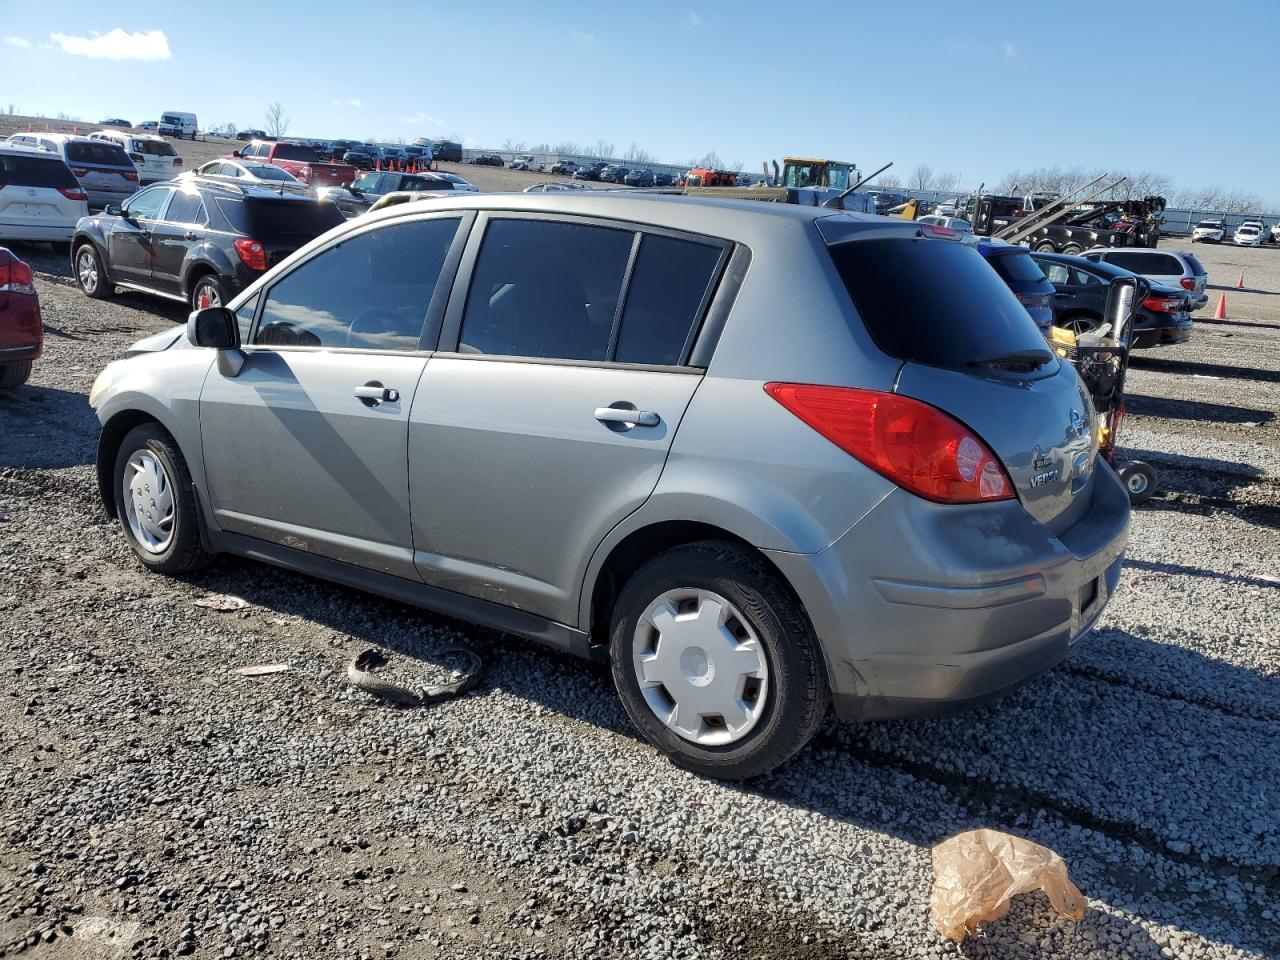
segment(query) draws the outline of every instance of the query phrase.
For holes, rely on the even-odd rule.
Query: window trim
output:
[[[341,234],[325,245],[313,250],[249,296],[258,297],[250,326],[248,342],[241,345],[243,350],[270,352],[338,352],[368,355],[420,355],[432,353],[441,327],[446,304],[456,278],[456,273],[475,220],[475,212],[467,210],[430,210],[380,221]],[[458,220],[457,227],[423,318],[422,332],[416,350],[378,350],[355,347],[284,345],[261,345],[255,343],[263,310],[275,286],[317,257],[355,238],[384,228],[415,222],[441,219]]]
[[[148,223],[159,223],[164,222],[164,217],[173,198],[178,189],[166,182],[160,182],[147,187],[125,200],[126,203],[149,191],[166,191],[166,197],[158,209],[155,217],[137,217],[140,221]],[[125,214],[129,214],[129,208],[122,205]]]
[[[724,238],[648,223],[572,213],[516,210],[485,210],[479,212],[454,282],[435,352],[454,358],[604,368],[704,373],[705,366],[692,363],[695,352],[709,360],[710,350],[697,350],[704,329],[723,288],[729,262],[740,245]],[[496,220],[532,220],[600,227],[633,233],[632,245],[619,294],[619,301],[610,335],[608,355],[612,356],[620,331],[621,321],[629,295],[634,268],[644,236],[652,235],[717,247],[721,252],[682,349],[680,363],[669,365],[508,355],[461,353],[459,349],[461,330],[478,259],[489,224]],[[717,339],[725,319],[721,316],[713,338]],[[728,301],[730,305],[736,293],[736,285]]]

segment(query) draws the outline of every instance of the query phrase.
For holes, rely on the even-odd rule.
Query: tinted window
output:
[[[217,204],[230,225],[239,232],[266,242],[286,242],[299,246],[345,221],[341,213],[333,203],[311,200],[217,197]]]
[[[273,159],[280,159],[309,162],[318,160],[318,156],[313,148],[302,145],[289,143],[277,143]]]
[[[166,187],[156,187],[142,191],[131,198],[124,204],[124,210],[136,219],[154,220],[158,218],[173,190]]]
[[[248,343],[253,318],[261,295],[255,295],[236,311],[236,315],[240,333],[241,343]]]
[[[175,223],[190,224],[196,224],[205,222],[205,213],[202,198],[198,191],[186,191],[180,190],[175,192],[172,200],[165,214],[165,220]]]
[[[1055,285],[1061,285],[1070,283],[1070,269],[1064,264],[1055,262],[1037,261],[1049,282]]]
[[[255,164],[247,168],[253,176],[263,180],[293,182],[297,179],[282,168],[267,164]]]
[[[377,350],[417,350],[427,310],[457,226],[457,218],[401,223],[357,235],[305,262],[270,288],[264,304],[255,343],[266,345],[349,347]]]
[[[132,163],[120,145],[99,141],[69,141],[66,145],[66,157],[69,162],[126,167],[133,170]]]
[[[440,178],[431,178],[416,176],[409,176],[402,178],[398,189],[403,190],[453,190],[453,184],[447,180]]]
[[[1030,256],[1024,252],[1001,254],[989,257],[988,261],[1002,278],[1011,283],[1030,284],[1042,282],[1045,278],[1042,270]]]
[[[1169,255],[1156,253],[1115,251],[1107,254],[1106,259],[1111,263],[1139,274],[1150,275],[1183,275],[1183,266],[1178,259]]]
[[[62,159],[47,156],[0,153],[0,186],[11,185],[57,188],[78,188],[78,182]]]
[[[633,241],[632,232],[593,226],[538,220],[494,220],[487,228],[468,296],[459,345],[460,352],[584,360],[605,360],[623,276]]]
[[[957,242],[924,238],[889,238],[842,243],[831,248],[831,255],[867,329],[879,347],[892,357],[956,369],[967,369],[968,362],[1012,351],[1045,350],[1045,341],[1028,313],[975,249]]]
[[[619,362],[674,365],[682,362],[685,345],[701,315],[703,302],[710,289],[722,251],[714,246],[647,234],[642,241],[628,290],[615,358]]]
[[[177,155],[172,145],[165,141],[140,140],[134,139],[131,144],[132,151],[146,155],[164,157]]]

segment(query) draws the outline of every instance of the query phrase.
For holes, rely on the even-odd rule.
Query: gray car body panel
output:
[[[97,407],[101,419],[131,407],[153,415],[174,433],[192,468],[214,546],[471,619],[580,653],[588,653],[594,586],[615,548],[633,534],[673,521],[703,524],[754,545],[773,564],[799,598],[820,641],[837,705],[845,717],[920,714],[997,692],[1053,665],[1086,632],[1114,590],[1127,534],[1128,497],[1109,466],[1095,468],[1026,497],[1027,441],[1041,437],[1042,455],[1069,468],[1081,451],[1066,413],[1080,402],[1078,377],[1056,363],[1034,377],[979,376],[908,365],[877,350],[825,249],[826,243],[915,232],[911,223],[815,208],[641,195],[473,194],[400,205],[337,228],[295,253],[231,302],[234,310],[315,252],[352,233],[401,219],[459,211],[575,216],[715,237],[736,246],[724,283],[734,294],[712,308],[695,353],[706,365],[679,370],[452,354],[467,271],[486,218],[477,220],[444,317],[441,348],[396,355],[311,348],[245,351],[247,378],[209,374],[198,418],[195,404],[213,356],[200,349],[161,349],[115,365]],[[909,494],[798,421],[763,390],[773,380],[907,392],[970,423],[1005,463],[1024,498],[963,506],[934,504]],[[593,417],[593,408],[624,401],[659,414],[659,426],[616,433]],[[402,396],[397,409],[363,413],[352,405],[352,386],[393,375]],[[222,494],[263,482],[254,469],[274,458],[281,488]],[[296,385],[257,382],[255,364],[285,365]]]

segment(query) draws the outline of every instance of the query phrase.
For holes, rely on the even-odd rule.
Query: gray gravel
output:
[[[97,505],[91,464],[96,425],[84,397],[97,371],[135,339],[183,318],[181,308],[135,295],[94,303],[70,287],[63,262],[32,247],[49,341],[31,386],[0,400],[0,877],[0,956],[562,957],[1266,957],[1280,951],[1280,431],[1280,307],[1269,293],[1239,299],[1263,305],[1232,325],[1199,325],[1192,344],[1147,352],[1132,376],[1133,407],[1123,441],[1160,470],[1165,489],[1134,517],[1128,570],[1100,628],[1061,668],[996,704],[952,719],[824,728],[810,749],[776,774],[742,788],[711,783],[674,769],[632,734],[605,671],[499,635],[246,561],[228,560],[187,581],[145,575]],[[981,826],[1013,831],[1061,852],[1090,906],[1078,925],[1056,919],[1041,896],[1020,898],[1009,916],[956,949],[931,931],[929,847],[957,831]],[[422,710],[388,710],[344,683],[344,662],[371,643],[388,648],[401,668],[440,676],[457,665],[441,652],[462,639],[486,655],[487,677],[474,694]],[[1213,276],[1252,256],[1249,284],[1280,292],[1280,254],[1196,247]],[[209,593],[236,593],[251,604],[228,614],[193,605]],[[290,671],[251,679],[231,674],[237,665],[288,662]]]

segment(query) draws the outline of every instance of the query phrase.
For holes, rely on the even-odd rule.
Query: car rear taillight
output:
[[[12,258],[8,263],[0,263],[0,292],[7,292],[29,294],[35,294],[32,268],[25,262]]]
[[[929,404],[896,394],[861,389],[789,383],[767,383],[764,390],[799,419],[859,461],[910,492],[934,502],[958,504],[1010,499],[1015,495],[1005,469],[985,443],[961,423]]]
[[[944,225],[926,224],[921,224],[919,228],[922,234],[927,237],[942,239],[956,239],[959,235],[959,231]]]
[[[128,155],[131,161],[135,163],[141,163],[145,162],[145,155],[138,153],[129,153]]]
[[[258,271],[263,271],[267,270],[265,249],[260,242],[249,238],[240,238],[233,243],[236,251],[243,263],[250,269]]]
[[[183,163],[182,157],[173,157],[173,166],[181,166]]]
[[[69,200],[78,201],[87,201],[87,194],[78,186],[76,187],[62,187],[58,188],[60,193]]]
[[[132,181],[137,181],[139,178],[138,174],[134,169],[129,171],[121,171],[121,175],[127,180]]]
[[[74,176],[78,178],[82,177],[88,174],[89,171],[88,168],[74,168],[74,167],[70,169]]]
[[[1187,278],[1183,277],[1179,282],[1184,289],[1190,290],[1194,290],[1196,285],[1194,278]]]
[[[1146,297],[1141,304],[1147,309],[1156,312],[1172,313],[1179,312],[1183,307],[1184,301],[1180,298],[1174,298],[1154,296]]]

